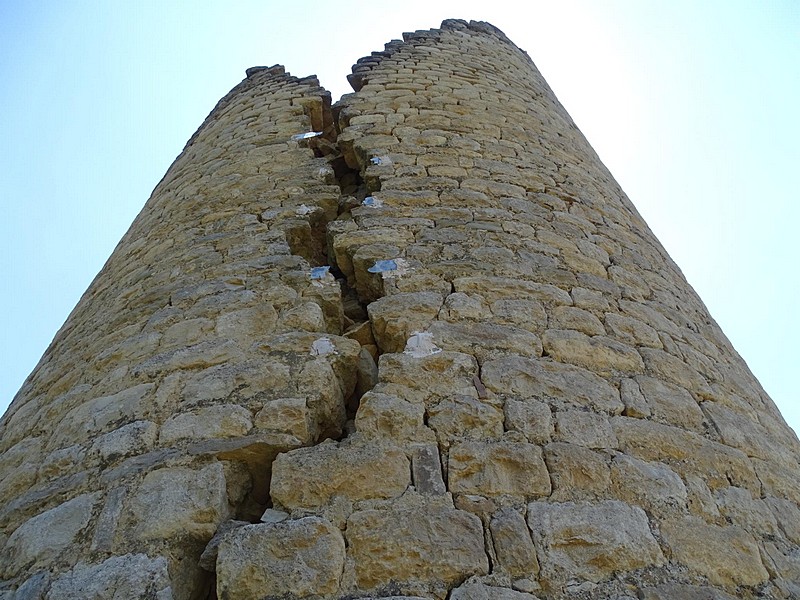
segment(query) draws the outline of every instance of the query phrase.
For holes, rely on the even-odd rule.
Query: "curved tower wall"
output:
[[[800,443],[684,278],[553,95],[527,55],[490,24],[446,20],[441,29],[410,34],[357,63],[350,78],[355,91],[331,109],[329,96],[313,78],[295,79],[278,67],[253,70],[214,110],[170,170],[21,390],[2,422],[2,572],[10,598],[113,597],[108,590],[131,590],[126,597],[225,598],[449,597],[454,598],[789,598],[800,593]]]

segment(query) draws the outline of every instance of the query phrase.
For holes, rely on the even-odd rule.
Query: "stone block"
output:
[[[597,583],[610,577],[615,573],[662,565],[666,562],[661,551],[650,530],[646,514],[639,508],[630,506],[618,501],[605,501],[597,503],[560,503],[534,502],[528,505],[528,524],[538,551],[541,569],[540,578],[547,588],[560,586],[568,579],[575,579]]]
[[[648,406],[653,420],[685,429],[702,433],[704,429],[704,415],[697,402],[686,389],[661,380],[646,376],[637,376],[636,380]]]
[[[539,565],[535,549],[524,517],[514,509],[503,509],[494,515],[490,522],[490,531],[496,558],[501,571],[515,578],[526,577],[535,577],[539,572]]]
[[[539,446],[525,442],[500,440],[496,442],[488,441],[473,441],[461,443],[452,447],[449,452],[448,469],[449,490],[454,494],[467,494],[491,496],[503,495],[522,496],[527,498],[549,495],[551,490],[550,478]]]
[[[309,409],[305,398],[277,398],[273,400],[266,400],[263,407],[256,415],[253,421],[254,426],[262,431],[284,433],[294,436],[300,443],[307,444],[313,442],[316,438],[318,433],[315,420]]]
[[[361,397],[359,406],[355,419],[356,430],[366,439],[391,441],[396,443],[413,442],[430,442],[435,441],[435,433],[424,424],[425,408],[423,404],[414,404],[396,396],[370,391]]]
[[[589,311],[571,306],[555,306],[549,314],[548,329],[574,330],[590,336],[601,335],[605,335],[606,331],[603,325],[597,317]]]
[[[647,462],[619,453],[611,462],[611,475],[614,493],[622,500],[633,505],[640,506],[657,515],[665,515],[682,513],[687,510],[688,496],[686,487],[680,477],[662,462]]]
[[[80,563],[71,570],[54,580],[46,597],[47,600],[73,600],[77,598],[84,600],[117,600],[123,598],[133,600],[171,600],[173,596],[167,566],[167,560],[163,557],[151,558],[144,554],[126,554],[121,556],[115,556],[95,565]]]
[[[229,510],[222,463],[215,462],[195,469],[184,467],[168,467],[150,471],[133,494],[129,506],[128,516],[132,523],[135,536],[142,540],[173,540],[184,537],[208,542],[216,530],[218,523],[228,516]]]
[[[469,322],[453,323],[442,321],[434,321],[427,330],[433,335],[436,344],[445,350],[461,352],[473,355],[477,358],[479,363],[503,356],[512,355],[539,357],[542,353],[542,347],[541,342],[535,334],[521,328],[489,323],[473,323]]]
[[[412,455],[412,478],[414,486],[417,492],[424,494],[445,494],[447,490],[443,480],[442,469],[438,446],[433,444],[414,447]]]
[[[144,453],[152,449],[158,437],[158,428],[156,424],[150,421],[142,420],[127,424],[114,431],[99,436],[94,442],[91,450],[104,462],[108,462],[131,455]]]
[[[487,389],[496,393],[522,399],[535,398],[542,400],[567,398],[598,411],[614,414],[620,414],[624,407],[620,399],[618,390],[611,386],[607,381],[595,374],[582,368],[542,359],[534,359],[519,357],[509,357],[486,362],[481,369],[481,378]]]
[[[351,438],[341,443],[329,441],[310,448],[300,448],[278,455],[272,466],[271,496],[275,505],[288,509],[323,507],[335,498],[340,496],[351,502],[369,499],[380,499],[393,498],[402,494],[410,484],[410,465],[405,453],[397,448],[377,444],[373,441],[366,443]]]
[[[661,522],[662,536],[675,561],[686,566],[689,570],[706,577],[710,583],[732,589],[740,585],[755,586],[767,580],[769,576],[762,563],[758,547],[754,539],[739,526],[720,527],[708,524],[696,517],[689,516],[679,519]]]
[[[0,572],[9,577],[26,572],[33,572],[37,567],[46,566],[68,553],[74,553],[81,543],[80,537],[88,527],[99,493],[81,495],[37,515],[21,524],[8,538],[0,554]]]
[[[548,444],[544,449],[544,457],[552,482],[553,490],[551,500],[562,502],[572,500],[586,500],[605,497],[608,493],[611,483],[610,471],[607,457],[584,447],[573,444],[556,442]]]
[[[432,292],[417,292],[411,293],[398,294],[381,298],[369,304],[367,308],[375,340],[382,352],[402,352],[408,339],[412,333],[426,331],[437,315],[442,305],[443,299],[440,294]]]
[[[196,441],[219,438],[232,438],[245,436],[252,428],[252,416],[249,410],[241,406],[232,404],[224,404],[196,408],[189,412],[179,413],[171,417],[162,425],[159,438],[160,444],[166,446],[177,444],[183,441]]]
[[[575,410],[557,411],[555,422],[555,436],[556,441],[566,442],[595,449],[608,448],[616,448],[617,440],[607,417],[598,413]]]
[[[430,403],[455,395],[478,396],[472,378],[478,371],[478,364],[473,356],[451,352],[440,352],[424,357],[415,357],[408,354],[383,354],[379,360],[379,382],[373,391],[397,395],[415,403]]]
[[[345,544],[340,531],[325,519],[311,516],[277,523],[247,525],[231,531],[219,544],[216,567],[217,579],[217,596],[222,600],[260,600],[264,598],[315,598],[331,596],[338,590],[345,559]]]
[[[553,432],[552,415],[551,410],[548,404],[534,399],[518,400],[507,398],[504,405],[505,428],[511,431],[517,431],[523,434],[531,443],[544,444],[550,441]]]
[[[582,367],[604,376],[609,376],[619,374],[635,374],[644,372],[644,364],[640,355],[634,348],[612,339],[604,336],[589,336],[577,331],[552,329],[545,332],[542,339],[544,350],[547,354],[559,362],[571,364]]]
[[[450,600],[538,600],[534,595],[505,587],[493,586],[481,582],[474,577],[453,590],[450,596]]]
[[[449,586],[464,580],[471,575],[488,573],[489,565],[484,549],[483,529],[480,520],[475,515],[430,503],[413,508],[402,508],[382,510],[367,510],[354,513],[347,522],[346,534],[348,547],[348,561],[352,566],[356,585],[363,591],[390,585],[419,581],[444,583]]]
[[[447,448],[454,441],[461,438],[499,438],[503,433],[503,413],[498,407],[484,400],[462,395],[453,395],[428,409],[428,426],[434,430],[440,444]]]

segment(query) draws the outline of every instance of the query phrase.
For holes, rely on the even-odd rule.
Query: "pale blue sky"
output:
[[[0,348],[0,410],[4,409],[174,158],[220,97],[243,78],[245,67],[281,63],[295,76],[317,74],[336,99],[349,90],[345,77],[353,63],[407,30],[434,28],[446,17],[485,20],[495,24],[531,56],[569,112],[651,226],[795,430],[800,430],[800,397],[793,375],[800,353],[800,304],[797,189],[800,176],[800,4],[794,1],[594,0],[506,2],[334,2],[95,1],[0,1],[0,254],[2,341]]]

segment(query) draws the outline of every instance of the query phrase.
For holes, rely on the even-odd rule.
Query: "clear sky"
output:
[[[800,429],[800,394],[793,375],[800,357],[800,261],[798,192],[800,173],[800,5],[797,1],[596,0],[503,2],[403,1],[162,1],[0,0],[0,316],[0,411],[4,409],[182,147],[220,97],[242,79],[247,66],[282,64],[297,77],[316,73],[335,98],[349,91],[345,77],[354,62],[405,31],[437,27],[444,18],[487,20],[497,26],[530,55],[561,100],[796,431]]]

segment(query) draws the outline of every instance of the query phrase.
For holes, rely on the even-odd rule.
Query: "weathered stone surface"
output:
[[[462,438],[482,439],[487,438],[499,438],[503,433],[503,413],[498,407],[479,399],[463,395],[457,395],[443,400],[428,410],[428,425],[436,432],[437,438],[444,447],[448,447],[452,441]]]
[[[78,538],[89,524],[94,506],[98,499],[99,493],[81,495],[42,513],[25,522],[13,532],[6,542],[1,554],[2,560],[2,570],[7,576],[22,570],[34,569],[57,559],[68,553],[82,541]]]
[[[402,352],[405,347],[406,341],[413,332],[426,331],[438,313],[443,301],[442,295],[431,292],[417,292],[388,296],[371,303],[367,307],[375,339],[382,352]]]
[[[331,501],[335,496],[340,496],[352,502],[367,499],[396,497],[403,493],[410,484],[410,465],[405,453],[396,448],[373,443],[367,444],[350,440],[340,443],[330,441],[311,448],[302,448],[279,455],[273,463],[271,493],[274,503],[287,509],[320,507]]]
[[[438,447],[434,444],[416,446],[413,451],[412,462],[412,478],[414,486],[417,492],[425,494],[445,494],[447,490],[443,480],[441,462]]]
[[[647,462],[619,453],[611,462],[611,476],[615,492],[619,498],[633,505],[642,507],[656,514],[668,514],[685,511],[687,507],[688,497],[687,490],[681,478],[664,464],[655,462]]]
[[[624,417],[614,417],[611,422],[621,448],[625,453],[645,461],[662,461],[682,476],[697,475],[702,477],[712,489],[729,486],[731,482],[756,494],[760,493],[761,484],[754,470],[753,462],[744,454],[727,446],[710,441],[698,434],[681,429],[643,420]]]
[[[542,339],[545,352],[559,362],[574,364],[604,376],[609,376],[615,374],[632,374],[644,372],[644,365],[641,357],[635,349],[605,336],[589,336],[578,331],[553,329],[546,331]]]
[[[500,569],[513,577],[537,576],[539,572],[539,566],[534,546],[524,517],[514,509],[505,509],[495,514],[490,521],[491,536],[494,549]]]
[[[167,560],[162,557],[151,558],[144,554],[127,554],[112,557],[97,565],[79,564],[63,575],[54,580],[49,591],[45,597],[46,600],[73,600],[77,598],[88,600],[147,600],[151,599],[170,600],[173,596],[167,566]]]
[[[440,352],[429,356],[418,358],[405,354],[383,354],[379,360],[379,382],[374,391],[384,393],[394,394],[413,402],[427,403],[434,399],[439,399],[457,394],[471,396],[477,396],[472,377],[477,374],[478,368],[477,362],[472,356],[451,352]]]
[[[252,423],[260,430],[287,433],[295,437],[302,443],[310,443],[316,438],[319,432],[314,417],[311,413],[306,398],[277,398],[265,402],[263,407],[255,416]],[[243,419],[241,425],[246,424]]]
[[[547,586],[556,586],[571,578],[594,582],[602,581],[615,573],[664,564],[664,558],[656,541],[651,534],[645,513],[640,509],[615,501],[605,501],[596,504],[586,503],[560,503],[534,502],[528,505],[528,524],[539,552],[539,561],[542,569],[541,576]]]
[[[428,331],[433,334],[435,342],[445,350],[461,352],[474,355],[480,363],[499,357],[510,355],[537,357],[542,356],[542,346],[539,337],[521,328],[489,323],[450,323],[442,321],[436,321],[429,326]]]
[[[573,410],[556,412],[555,427],[555,439],[595,449],[606,448],[615,448],[617,444],[617,439],[607,417],[603,415],[592,412]]]
[[[755,586],[767,580],[769,576],[761,561],[758,548],[754,539],[738,526],[720,527],[709,525],[695,517],[686,517],[679,520],[666,521],[661,523],[661,533],[675,560],[691,570],[704,576],[713,584],[733,588],[739,585]]]
[[[338,589],[345,558],[345,543],[339,530],[326,520],[318,517],[306,517],[296,520],[289,520],[278,523],[250,525],[235,529],[223,538],[219,545],[216,568],[217,574],[217,594],[220,600],[260,600],[266,597],[288,597],[297,598],[327,596],[335,593]]]
[[[585,500],[605,497],[611,485],[611,480],[607,457],[582,446],[568,443],[556,443],[547,444],[544,449],[544,457],[552,481],[553,491],[551,497],[553,501]]]
[[[219,522],[227,516],[229,511],[225,479],[222,464],[215,462],[199,468],[169,467],[150,471],[133,494],[129,506],[128,519],[137,538],[143,540],[171,540],[185,536],[192,539],[207,541],[213,536]]]
[[[537,600],[536,596],[504,587],[491,586],[476,580],[471,579],[453,590],[450,596],[452,600]]]
[[[373,392],[369,392],[361,398],[355,421],[356,430],[366,438],[377,440],[392,440],[396,442],[430,442],[435,440],[435,432],[424,425],[425,407],[421,404],[414,404],[396,396]]]
[[[618,391],[600,377],[582,368],[545,360],[529,359],[518,357],[510,357],[486,362],[481,371],[481,378],[487,389],[499,394],[505,394],[519,398],[536,398],[541,399],[569,397],[574,401],[591,407],[596,410],[613,414],[620,414],[624,407],[620,400]]]
[[[253,425],[251,412],[243,407],[236,405],[219,405],[195,409],[191,412],[176,414],[165,422],[161,429],[159,440],[162,445],[170,445],[186,440],[196,441],[211,438],[221,438],[240,437],[248,434]]]
[[[449,452],[448,471],[449,490],[455,494],[512,495],[528,497],[547,496],[551,491],[550,480],[540,447],[530,443],[503,440],[495,442],[485,442],[477,441],[461,443],[452,447]]]
[[[710,587],[690,585],[675,583],[677,584],[666,584],[653,587],[648,587],[642,590],[643,597],[642,600],[672,600],[676,599],[687,600],[735,600],[735,597],[724,592]]]
[[[465,512],[432,505],[424,505],[417,508],[406,509],[368,510],[354,513],[347,522],[348,560],[352,565],[357,586],[365,591],[394,583],[422,581],[440,582],[449,585],[459,582],[471,575],[488,573],[488,559],[484,551],[483,531],[479,518]]]
[[[152,449],[158,437],[158,428],[156,424],[150,421],[136,421],[106,434],[99,436],[92,445],[92,451],[98,454],[102,462],[108,462],[131,455],[144,453]]]
[[[550,441],[553,430],[551,409],[546,403],[531,399],[521,401],[509,398],[504,403],[505,426],[508,430],[521,432],[531,443],[543,444]]]
[[[647,376],[638,376],[636,380],[648,406],[651,418],[656,421],[675,426],[692,431],[703,432],[704,415],[694,398],[684,388]]]

